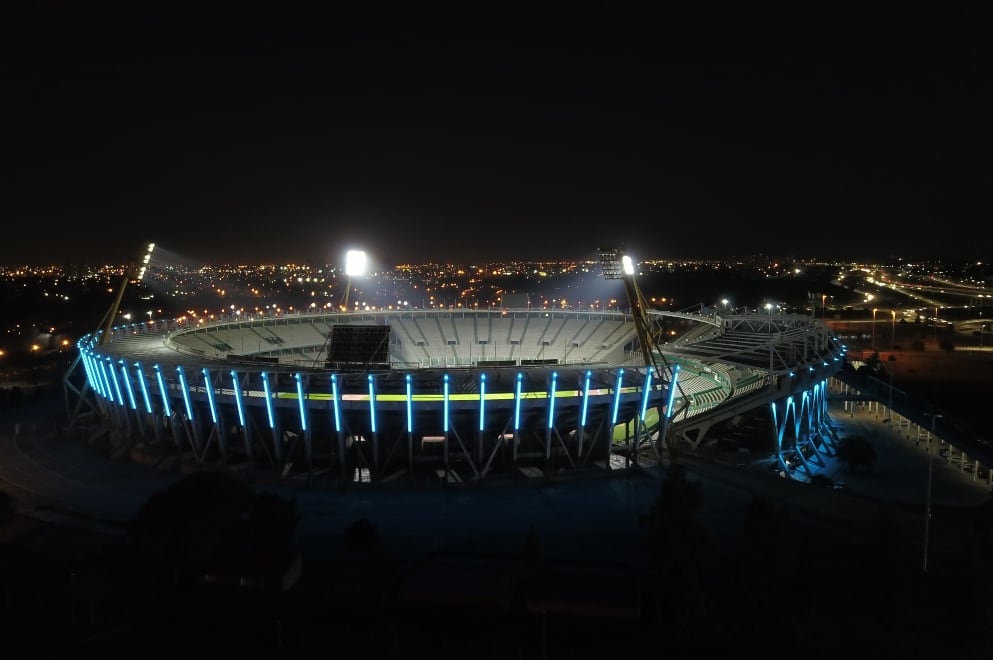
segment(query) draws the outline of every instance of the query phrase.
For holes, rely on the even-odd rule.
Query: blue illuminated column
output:
[[[583,399],[581,412],[580,425],[581,428],[585,427],[587,422],[588,407],[589,401],[589,395],[591,376],[591,371],[588,370],[585,374],[583,386]]]
[[[108,375],[105,361],[101,359],[94,357],[96,367],[103,385],[103,388],[106,393],[106,398],[110,403],[115,403],[114,392],[110,379]]]
[[[480,374],[479,397],[479,432],[477,442],[477,459],[482,462],[484,454],[485,409],[486,389],[486,373]]]
[[[108,374],[108,378],[112,385],[113,391],[115,396],[114,400],[117,405],[123,408],[125,404],[116,371],[110,358],[106,358],[105,365],[105,372]]]
[[[480,375],[479,413],[479,431],[482,432],[485,428],[485,409],[486,387],[486,373]]]
[[[163,406],[163,412],[165,417],[171,417],[172,414],[168,392],[161,369],[160,365],[156,363],[153,366]]]
[[[619,410],[619,404],[622,387],[624,368],[618,369],[614,395],[614,399],[612,408],[611,423],[612,427],[617,425]],[[611,439],[613,430],[611,429]]]
[[[153,411],[149,392],[145,375],[140,362],[135,362],[134,365],[142,396],[145,409],[147,414],[151,415]]]
[[[378,471],[378,439],[376,419],[376,407],[375,380],[372,374],[368,374],[369,403],[369,408],[373,448],[373,465]]]
[[[307,415],[306,398],[303,385],[303,379],[302,374],[298,372],[295,376],[297,396],[299,411],[301,431],[303,435],[305,449],[308,469],[312,468],[312,450],[307,421]]]
[[[515,391],[514,432],[515,430],[515,437],[520,428],[520,415],[521,409],[522,387],[523,373],[518,372],[516,376]]]
[[[99,373],[99,370],[95,368],[94,362],[92,357],[89,353],[84,353],[82,359],[84,365],[84,369],[87,375],[87,379],[91,386],[101,397],[105,399],[109,398],[102,379]]]
[[[446,373],[443,378],[443,431],[446,437],[449,430],[449,375]]]
[[[237,372],[231,369],[230,373],[236,402],[236,406],[238,414],[239,424],[243,429],[246,427],[242,389]]]
[[[582,405],[578,431],[577,429],[578,443],[578,456],[582,456],[585,431],[585,427],[587,422],[588,406],[590,393],[591,371],[587,370],[584,377],[582,388]]]
[[[338,386],[337,374],[332,374],[330,378],[331,398],[335,430],[337,438],[338,456],[341,483],[345,483],[347,475],[347,462],[345,459],[345,450],[344,435],[342,432],[342,423],[340,407],[340,394]]]
[[[520,419],[521,413],[522,386],[523,374],[519,371],[516,376],[515,388],[514,415],[514,422],[513,445],[512,458],[516,461],[519,442]]]
[[[122,377],[125,384],[125,390],[131,410],[137,410],[137,405],[136,400],[131,382],[130,374],[125,359],[120,359],[119,364]]]
[[[449,375],[446,373],[443,378],[443,433],[444,437],[443,446],[443,461],[446,471],[448,468],[448,443],[449,421]],[[447,474],[446,476],[446,484],[447,482]]]
[[[407,373],[405,377],[406,409],[406,427],[408,443],[408,463],[412,472],[413,460],[413,441],[412,428],[413,410],[412,387],[412,379],[411,374]]]
[[[554,427],[554,419],[555,403],[557,387],[557,372],[552,371],[551,378],[548,401],[548,411],[545,444],[545,457],[546,461],[550,459],[550,453],[552,430]]]
[[[369,398],[369,411],[371,432],[375,434],[377,430],[376,423],[375,391],[374,382],[374,378],[372,374],[369,374],[367,378]]]
[[[282,463],[282,443],[276,430],[274,410],[273,407],[273,393],[269,381],[268,372],[262,371],[261,376],[262,380],[269,427],[273,432],[272,435],[274,451],[277,462]]]
[[[275,420],[272,402],[272,393],[267,372],[262,372],[261,375],[266,406],[267,418],[270,429],[275,429]]]
[[[336,432],[340,434],[342,425],[341,424],[340,404],[339,403],[340,399],[338,390],[337,375],[332,373],[330,380],[331,386],[331,403],[333,415],[333,419]]]
[[[412,396],[412,378],[410,374],[405,375],[406,407],[406,429],[408,434],[412,434],[413,403]]]
[[[298,371],[295,375],[300,421],[301,429],[305,434],[308,429],[307,424],[306,405],[302,379],[302,375]]]
[[[677,365],[673,369],[673,375],[669,385],[669,394],[666,405],[666,418],[668,419],[673,416],[673,406],[675,393],[677,390],[677,384],[681,366]]]
[[[204,384],[207,395],[212,421],[216,426],[218,420],[216,406],[214,390],[208,369],[205,366],[202,370],[202,375],[204,380]]]
[[[652,369],[650,368],[646,370],[646,372],[641,406],[640,417],[641,422],[644,422],[647,410],[648,401],[650,397],[652,376]]]
[[[181,365],[176,367],[177,375],[178,373],[179,383],[185,406],[187,420],[193,421],[193,412],[191,403],[189,390],[183,367]]]

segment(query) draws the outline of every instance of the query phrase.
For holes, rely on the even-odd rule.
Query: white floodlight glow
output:
[[[627,275],[634,275],[634,267],[633,262],[630,256],[624,255],[622,258],[622,264],[623,272]]]
[[[346,253],[345,268],[345,274],[348,276],[361,276],[365,272],[367,261],[367,256],[365,252],[360,250],[350,250]]]

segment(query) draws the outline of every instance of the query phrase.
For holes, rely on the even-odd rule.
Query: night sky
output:
[[[385,264],[594,258],[600,245],[624,245],[638,258],[823,257],[989,258],[983,231],[991,217],[993,82],[991,13],[915,15],[894,13],[722,14],[663,13],[607,2],[578,5],[465,3],[462,9],[410,3],[328,2],[320,12],[287,3],[116,3],[12,2],[2,9],[3,132],[2,265],[126,262],[151,241],[193,261],[209,263],[341,263],[345,249],[359,246]]]

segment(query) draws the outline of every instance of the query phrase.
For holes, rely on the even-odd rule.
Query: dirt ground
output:
[[[898,328],[892,336],[888,333],[883,339],[876,337],[877,349],[883,368],[879,376],[882,386],[888,388],[891,368],[894,400],[917,401],[935,405],[937,409],[960,418],[974,428],[984,430],[993,428],[993,354],[993,346],[980,347],[978,338],[966,333],[944,333],[932,334],[914,327]],[[872,355],[871,340],[857,339],[846,339],[849,357],[866,359]],[[832,324],[832,329],[841,336],[856,334],[852,328],[843,323]],[[915,341],[922,343],[924,350],[912,350]]]

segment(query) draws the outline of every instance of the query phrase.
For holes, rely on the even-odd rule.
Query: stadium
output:
[[[802,446],[817,446],[826,411],[825,380],[839,368],[844,348],[818,320],[803,316],[662,312],[647,309],[631,276],[624,280],[634,313],[531,310],[512,306],[486,310],[429,310],[241,315],[207,321],[182,318],[106,327],[80,339],[77,362],[84,377],[78,386],[66,383],[78,397],[71,425],[89,425],[91,442],[100,436],[118,451],[163,466],[224,466],[343,486],[360,483],[473,483],[488,479],[598,474],[654,464],[680,446],[698,447],[719,421],[772,402],[779,452],[784,456]]]

